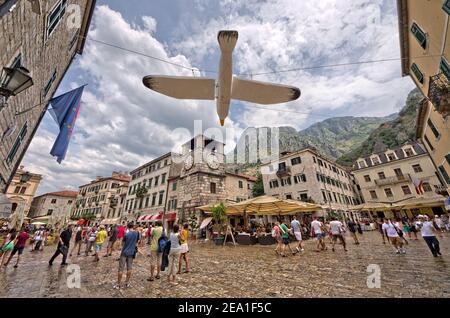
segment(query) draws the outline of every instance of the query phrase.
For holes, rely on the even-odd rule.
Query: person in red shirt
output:
[[[17,268],[20,260],[20,256],[21,256],[25,247],[27,241],[30,237],[25,228],[22,228],[20,233],[16,238],[13,251],[11,253],[7,261],[4,265],[5,267],[8,266],[8,265],[12,258],[17,252],[18,254],[17,259],[14,268]]]
[[[121,224],[118,228],[118,234],[117,238],[120,240],[124,237],[125,233],[126,230],[124,225],[123,224],[122,222],[122,226]]]

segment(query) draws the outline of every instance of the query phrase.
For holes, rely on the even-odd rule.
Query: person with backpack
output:
[[[155,278],[160,280],[160,270],[162,251],[160,248],[160,240],[163,236],[163,229],[161,221],[157,220],[155,224],[155,229],[154,227],[151,233],[150,258],[150,277],[146,280],[150,281],[154,281]],[[156,269],[156,275],[154,274]]]
[[[405,254],[406,252],[403,248],[403,241],[400,237],[399,234],[399,230],[395,225],[395,224],[388,219],[386,219],[388,218],[384,219],[383,230],[389,242],[393,245],[396,250],[397,255],[398,254]]]
[[[282,222],[279,227],[280,227],[281,236],[282,240],[283,243],[281,256],[284,257],[286,257],[286,246],[292,254],[293,255],[297,254],[291,249],[290,245],[289,234],[289,230],[286,224],[285,225],[285,221],[282,221]]]

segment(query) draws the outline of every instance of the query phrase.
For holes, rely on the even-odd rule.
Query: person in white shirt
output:
[[[347,252],[346,246],[346,242],[343,235],[345,232],[343,225],[340,221],[337,220],[337,218],[333,217],[331,222],[330,223],[330,229],[332,236],[332,250],[334,253],[335,249],[334,247],[336,242],[339,239],[342,243],[345,252],[346,250]]]
[[[292,221],[291,224],[291,228],[296,239],[298,243],[298,245],[296,248],[297,252],[303,252],[304,250],[302,242],[302,228],[300,222],[298,221],[296,216],[294,216]]]
[[[317,216],[316,215],[311,223],[311,237],[316,237],[317,241],[316,250],[317,252],[321,251],[326,250],[326,247],[324,239],[325,235],[323,227],[323,223],[319,221]]]
[[[419,217],[420,223],[420,228],[421,234],[423,238],[427,244],[434,257],[441,256],[439,242],[436,237],[436,230],[432,221],[430,221],[428,216],[424,215],[426,216],[421,216]]]
[[[383,230],[389,242],[393,245],[396,250],[397,255],[401,253],[405,254],[406,252],[404,248],[403,250],[403,240],[399,237],[398,233],[399,229],[389,220],[388,219],[384,219],[384,223],[382,227]]]
[[[435,216],[434,221],[436,225],[436,226],[440,231],[442,233],[446,232],[445,231],[445,226],[443,221],[439,216]],[[441,233],[441,238],[443,238],[443,236]]]

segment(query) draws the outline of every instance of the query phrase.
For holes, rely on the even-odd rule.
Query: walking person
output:
[[[155,228],[154,227],[151,233],[150,259],[150,277],[146,280],[150,281],[154,281],[155,278],[160,280],[160,275],[161,255],[162,251],[159,250],[159,241],[163,234],[163,229],[161,221],[157,220]],[[156,275],[154,274],[156,269]]]
[[[138,251],[138,243],[139,235],[134,229],[133,223],[129,223],[127,226],[128,230],[126,234],[123,237],[122,242],[122,246],[119,263],[118,276],[118,282],[112,287],[116,289],[120,289],[122,280],[123,272],[126,266],[127,271],[126,274],[125,287],[127,288],[131,287],[130,282],[132,271],[133,262],[135,258]]]
[[[381,219],[376,221],[378,230],[379,231],[381,235],[383,240],[383,244],[386,244],[386,239],[383,228],[382,229],[383,223],[383,222]],[[348,227],[348,222],[347,225]]]
[[[61,264],[62,266],[67,265],[67,264],[66,260],[68,255],[72,233],[72,225],[70,225],[63,231],[62,231],[59,237],[59,240],[57,248],[54,254],[49,261],[49,266],[52,266],[55,259],[55,258],[61,254],[63,255],[62,263]]]
[[[335,244],[338,239],[339,239],[343,246],[345,252],[346,251],[347,251],[345,239],[343,235],[345,232],[343,225],[336,217],[333,217],[331,222],[330,223],[330,229],[332,236],[332,250],[334,253],[335,249]]]
[[[397,255],[398,254],[405,254],[406,252],[403,248],[403,241],[400,237],[397,229],[394,223],[393,223],[389,220],[386,218],[384,221],[383,227],[386,237],[388,237],[388,241],[393,245],[396,250]]]
[[[320,222],[317,216],[313,216],[313,220],[311,223],[311,237],[315,237],[317,241],[316,246],[316,252],[318,252],[326,250],[326,247],[324,239],[325,238],[325,234],[322,221]]]
[[[17,259],[14,268],[17,268],[20,260],[20,256],[22,255],[25,248],[26,243],[30,236],[27,231],[23,226],[22,229],[20,233],[16,238],[15,240],[14,247],[7,261],[4,265],[6,267],[9,263],[15,254],[18,253]]]
[[[434,257],[441,256],[439,242],[437,238],[436,237],[436,233],[437,231],[434,226],[433,222],[430,221],[428,216],[424,215],[426,216],[423,216],[423,223],[421,222],[419,226],[420,226],[421,235],[427,244],[431,252]]]
[[[182,240],[181,233],[179,233],[179,225],[175,224],[173,228],[173,232],[170,234],[169,239],[170,243],[169,262],[169,268],[170,266],[169,273],[168,282],[173,285],[177,285],[176,280],[176,274],[175,269],[176,263],[180,258],[181,246],[180,241]]]
[[[86,232],[86,239],[87,239],[85,252],[85,256],[88,256],[95,244],[97,232],[96,229],[96,227],[94,226]]]
[[[83,232],[83,228],[80,226],[78,227],[77,227],[75,235],[75,242],[70,253],[70,257],[72,257],[74,251],[77,249],[77,256],[81,256],[80,255],[81,246],[83,242],[83,235],[82,237]]]
[[[114,251],[114,246],[118,238],[118,228],[117,224],[115,224],[110,231],[109,237],[106,254],[105,253],[104,257],[112,256],[112,252]]]
[[[408,245],[408,242],[404,236],[404,229],[403,224],[399,218],[398,218],[394,224],[398,230],[399,237],[403,240],[406,245]]]
[[[105,226],[103,225],[100,226],[100,231],[98,231],[96,235],[95,246],[95,261],[98,262],[99,260],[99,253],[100,253],[105,240],[106,239],[108,235],[105,229]]]
[[[4,266],[9,258],[9,257],[12,252],[14,248],[14,242],[17,236],[17,233],[15,229],[11,229],[7,235],[5,241],[3,245],[0,249],[0,255],[1,257],[0,262],[0,266]]]
[[[289,229],[287,225],[286,226],[286,221],[282,221],[282,222],[280,225],[281,234],[283,245],[282,253],[282,257],[286,257],[286,248],[288,248],[290,252],[294,255],[297,253],[295,252],[294,252],[290,246],[289,231]]]
[[[44,238],[44,232],[43,227],[41,227],[34,233],[33,240],[32,251],[36,251],[40,250],[41,245]]]
[[[190,273],[189,264],[188,252],[189,254],[188,239],[189,236],[188,223],[184,224],[183,229],[180,234],[181,240],[180,238],[181,248],[179,261],[179,265],[177,274],[181,274],[182,264],[184,260],[186,268],[184,272],[185,273]]]
[[[281,255],[282,245],[282,240],[281,236],[280,223],[277,221],[274,226],[272,230],[272,236],[276,241],[277,244],[275,250],[276,254]]]
[[[302,237],[302,228],[300,222],[298,221],[296,216],[294,216],[292,221],[291,224],[291,228],[296,239],[298,243],[296,248],[297,252],[302,252],[304,251]]]
[[[416,222],[416,220],[412,219],[410,219],[410,226],[409,228],[411,235],[412,236],[414,236],[414,239],[417,240],[418,240],[417,234],[418,230]],[[411,240],[412,238],[411,236]]]
[[[434,221],[435,227],[438,233],[440,232],[442,238],[444,237],[443,234],[445,231],[445,225],[443,221],[440,217],[441,216],[436,215],[434,218]]]
[[[356,233],[357,229],[357,224],[353,221],[355,220],[351,219],[347,222],[347,226],[352,238],[353,238],[355,246],[360,244]],[[384,240],[384,237],[383,238]]]

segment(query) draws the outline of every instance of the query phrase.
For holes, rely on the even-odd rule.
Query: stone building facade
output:
[[[436,170],[433,163],[423,145],[416,143],[409,143],[403,146],[393,149],[389,149],[383,152],[375,153],[363,158],[359,158],[355,163],[353,173],[358,184],[359,184],[365,202],[370,203],[384,203],[392,206],[392,209],[388,211],[374,211],[371,216],[378,217],[398,217],[407,215],[411,216],[427,212],[441,214],[444,203],[444,197],[437,194],[433,191],[436,186],[441,184]],[[408,204],[409,200],[417,198],[423,201],[422,208],[413,210],[400,208],[404,204]],[[422,183],[418,194],[415,186]]]
[[[198,207],[212,203],[223,202],[235,202],[251,198],[253,185],[256,179],[248,176],[225,172],[224,144],[215,140],[208,138],[203,135],[198,135],[182,145],[181,153],[168,153],[149,162],[131,172],[132,180],[129,187],[125,205],[127,213],[123,216],[128,220],[138,220],[143,217],[154,217],[165,213],[164,220],[170,222],[178,221],[184,222],[190,218],[198,216]]]
[[[31,173],[25,170],[24,166],[20,166],[16,171],[11,182],[8,187],[6,191],[6,196],[12,203],[11,219],[13,220],[13,223],[21,223],[26,216],[27,218],[31,208],[33,199],[36,193],[40,183],[42,176],[38,174]]]
[[[122,216],[125,197],[125,190],[128,186],[130,182],[130,176],[126,174],[114,171],[110,177],[99,177],[87,184],[80,186],[78,194],[72,214],[72,218],[75,219],[79,218],[88,219],[98,223],[116,223]]]
[[[310,201],[322,205],[325,211],[329,212],[333,211],[341,214],[345,217],[358,216],[350,210],[355,206],[361,203],[361,199],[353,176],[342,167],[312,149],[306,149],[295,152],[282,154],[277,163],[269,163],[261,166],[261,171],[263,178],[264,191],[268,195],[274,196],[283,199],[292,199],[306,201]]]
[[[434,189],[436,193],[448,196],[450,192],[450,124],[449,116],[450,110],[450,2],[446,0],[428,1],[404,0],[397,0],[398,10],[400,43],[402,62],[402,75],[410,77],[425,97],[418,110],[416,137],[424,144],[443,184]]]
[[[41,219],[47,218],[48,224],[56,226],[66,224],[70,217],[72,210],[75,205],[75,201],[79,192],[73,191],[69,191],[61,191],[48,193],[35,197],[32,202],[30,212],[28,216],[32,219],[38,218]]]
[[[32,86],[15,96],[9,97],[5,103],[4,97],[0,95],[0,191],[5,192],[7,186],[11,181],[47,109],[49,101],[53,96],[76,54],[82,53],[91,18],[95,4],[95,0],[60,0],[34,1],[2,0],[0,4],[0,71],[5,67],[13,68],[23,67],[28,70],[33,82]],[[71,23],[80,17],[80,25]],[[1,78],[0,84],[5,84]]]
[[[125,212],[124,216],[131,220],[136,219],[145,214],[155,214],[162,213],[166,204],[167,188],[170,171],[172,164],[172,160],[171,153],[167,153],[137,168],[130,172],[131,180],[127,192],[125,204]]]

